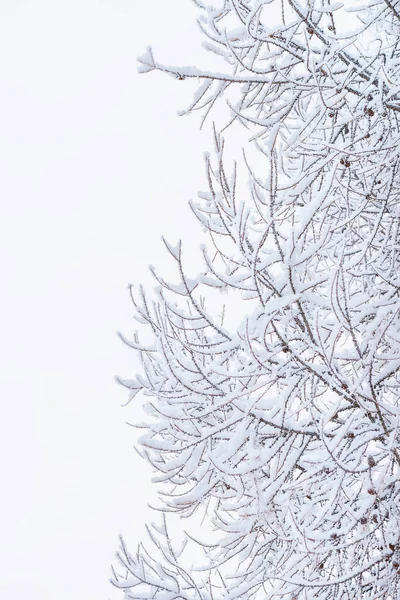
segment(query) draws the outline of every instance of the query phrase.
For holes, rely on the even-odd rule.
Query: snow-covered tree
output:
[[[144,372],[132,380],[120,380],[137,400],[145,396],[149,417],[139,450],[155,470],[164,509],[162,523],[149,529],[153,549],[142,547],[132,556],[121,541],[120,566],[111,581],[125,592],[125,598],[171,600],[269,599],[396,600],[400,598],[400,485],[399,481],[400,347],[400,4],[395,0],[338,1],[319,0],[196,0],[206,47],[226,62],[221,72],[202,71],[193,67],[172,68],[157,61],[150,48],[140,60],[140,71],[162,70],[180,79],[195,78],[201,82],[188,112],[200,110],[209,123],[215,106],[225,104],[228,117],[223,127],[214,127],[214,151],[206,159],[208,187],[190,207],[209,236],[203,248],[204,270],[195,277],[185,269],[182,246],[164,242],[176,265],[180,283],[168,283],[155,270],[157,300],[149,300],[142,289],[131,291],[139,323],[152,334],[147,345],[137,336],[127,343],[140,352]],[[180,548],[174,548],[165,513],[174,512],[188,523],[200,514],[205,526],[195,536],[205,555],[192,566],[183,556],[194,543],[189,533]],[[246,128],[249,141],[236,161],[228,159],[228,132],[239,125]],[[244,307],[242,320],[229,319],[229,311],[239,303]],[[215,289],[225,293],[226,310],[220,315]]]

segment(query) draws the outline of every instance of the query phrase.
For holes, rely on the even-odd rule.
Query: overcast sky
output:
[[[136,74],[136,58],[151,43],[157,56],[175,64],[210,64],[200,45],[193,6],[190,0],[140,2],[136,0],[0,0],[0,145],[1,393],[0,597],[9,600],[105,600],[123,596],[107,583],[120,532],[132,547],[142,537],[151,475],[133,451],[133,429],[124,424],[139,414],[139,407],[121,408],[127,393],[112,381],[115,374],[128,377],[140,370],[133,352],[124,347],[115,334],[119,329],[129,337],[134,328],[126,285],[148,280],[147,265],[152,262],[165,272],[170,262],[162,250],[161,233],[174,243],[180,236],[190,241],[189,252],[199,243],[199,230],[185,203],[204,185],[203,151],[209,147],[208,134],[198,132],[199,119],[176,116],[191,98],[191,86],[158,73]]]

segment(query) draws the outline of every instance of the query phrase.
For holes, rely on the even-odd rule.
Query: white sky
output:
[[[151,476],[133,450],[133,430],[124,423],[132,417],[132,409],[121,408],[127,393],[112,381],[115,374],[128,377],[140,370],[133,352],[123,346],[114,332],[121,329],[128,337],[133,330],[127,283],[148,281],[147,265],[152,262],[165,272],[167,262],[160,239],[162,233],[173,243],[179,237],[189,238],[193,248],[198,244],[199,230],[185,203],[205,186],[202,152],[209,147],[208,136],[198,132],[198,118],[178,118],[176,112],[187,105],[193,88],[161,74],[136,75],[136,58],[151,43],[157,56],[172,64],[185,64],[211,64],[199,49],[200,39],[194,19],[196,12],[189,0],[139,2],[135,0],[0,0],[0,135],[1,395],[0,597],[9,600],[106,600],[117,597],[107,580],[121,531],[132,548],[142,536]]]

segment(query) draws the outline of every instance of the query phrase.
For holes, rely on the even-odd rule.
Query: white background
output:
[[[202,152],[210,147],[209,136],[198,132],[199,119],[176,116],[189,102],[194,87],[159,73],[136,74],[136,58],[151,43],[158,58],[173,64],[209,66],[195,22],[196,11],[190,0],[140,2],[136,0],[0,0],[0,219],[1,305],[0,537],[0,598],[7,600],[103,600],[119,597],[107,581],[121,532],[133,549],[143,533],[151,474],[133,451],[134,432],[124,422],[139,414],[139,407],[120,408],[128,395],[112,381],[115,374],[130,377],[140,370],[133,351],[124,347],[115,334],[119,329],[129,337],[134,329],[127,284],[148,282],[147,264],[156,264],[164,273],[170,263],[163,250],[161,233],[174,243],[181,236],[195,247],[200,239],[199,229],[185,202],[205,185]]]

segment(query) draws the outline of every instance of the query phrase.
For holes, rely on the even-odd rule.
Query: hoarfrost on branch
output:
[[[141,546],[132,556],[122,540],[118,557],[127,572],[114,573],[113,584],[125,591],[125,598],[175,600],[266,599],[295,600],[318,599],[364,600],[400,598],[400,510],[399,497],[400,241],[399,230],[400,4],[387,0],[363,3],[347,1],[331,4],[325,0],[223,0],[212,5],[198,0],[199,23],[205,37],[205,47],[224,59],[226,68],[220,72],[162,65],[150,48],[140,60],[140,71],[164,71],[180,79],[197,78],[200,85],[188,112],[199,110],[207,124],[216,105],[226,103],[229,117],[223,128],[213,128],[214,151],[206,157],[207,188],[190,207],[209,235],[203,248],[204,270],[195,280],[185,274],[183,246],[165,242],[181,281],[169,284],[154,270],[158,285],[156,302],[149,301],[143,289],[131,294],[140,326],[151,331],[153,343],[127,342],[140,352],[144,372],[134,380],[120,380],[137,402],[145,391],[149,418],[139,449],[155,470],[163,506],[162,524],[149,527],[152,549]],[[183,561],[184,547],[176,550],[169,534],[166,515],[169,511],[189,520],[199,513],[213,533],[213,542],[187,537],[183,543],[203,545],[204,557],[194,568]],[[239,302],[246,303],[247,313],[236,327],[230,327],[224,313],[217,315],[207,294],[215,290],[225,291]],[[246,128],[250,140],[235,161],[227,161],[223,129],[240,125]]]

